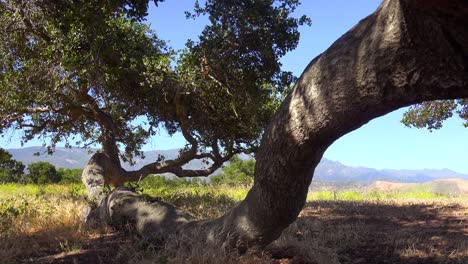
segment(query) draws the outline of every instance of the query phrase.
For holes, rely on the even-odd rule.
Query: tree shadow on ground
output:
[[[317,201],[308,203],[295,223],[288,232],[294,232],[298,240],[310,240],[335,250],[340,263],[468,263],[468,208],[460,203],[410,202],[384,202]]]
[[[340,263],[450,263],[468,263],[468,207],[465,202],[457,203],[435,202],[387,202],[316,201],[307,203],[299,218],[283,234],[286,238],[285,247],[279,248],[285,252],[276,252],[279,259],[270,258],[271,262],[260,263],[308,263],[301,260],[300,254],[319,254],[319,252],[304,252],[304,250],[325,249],[322,263],[338,263],[327,261],[326,254],[335,255],[327,259],[338,259]],[[158,259],[165,254],[157,246],[146,243],[133,233],[118,232],[109,229],[97,235],[73,242],[61,248],[43,244],[34,256],[23,258],[21,262],[28,263],[128,263],[145,255],[145,259],[153,259],[155,264],[166,259]],[[61,231],[47,230],[47,236]],[[36,234],[32,239],[37,239],[42,234]],[[293,247],[300,247],[304,244],[304,248],[297,250]],[[218,263],[213,258],[209,263]]]
[[[20,253],[14,262],[27,263],[138,263],[139,259],[155,256],[154,263],[159,263],[157,259],[161,254],[164,258],[164,252],[160,252],[161,244],[149,243],[142,238],[132,227],[132,225],[126,225],[123,229],[121,225],[118,231],[110,227],[94,230],[89,230],[90,235],[87,235],[87,228],[81,227],[84,231],[69,231],[70,228],[78,229],[78,227],[67,227],[52,229],[41,230],[32,234],[27,236],[23,235],[17,238],[18,241],[25,241],[26,244],[34,245],[34,249],[30,250],[20,250]],[[168,196],[167,194],[162,200],[168,201],[172,204],[183,209],[200,219],[219,217],[219,216],[239,202],[223,194],[218,194],[211,192],[195,192],[178,192]],[[160,203],[161,198],[145,197],[149,203],[153,199]],[[73,237],[74,233],[81,233],[81,237]]]
[[[48,235],[54,230],[47,230],[45,234],[38,233],[24,240],[26,244],[29,239],[29,244],[34,244],[37,248],[33,254],[29,256],[23,256],[17,261],[20,263],[98,263],[113,263],[115,259],[126,260],[123,258],[118,259],[119,250],[123,247],[132,244],[132,238],[123,232],[113,231],[109,229],[109,230],[85,239],[74,239],[59,241],[59,239],[53,243],[39,242],[41,236]]]

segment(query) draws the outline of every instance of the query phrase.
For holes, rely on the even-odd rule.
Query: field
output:
[[[43,186],[6,184],[0,186],[0,263],[468,263],[468,196],[443,196],[427,192],[389,193],[364,192],[356,190],[329,191],[325,190],[310,192],[307,204],[297,220],[284,232],[282,236],[264,251],[239,256],[234,252],[220,252],[194,242],[187,248],[187,241],[173,239],[161,245],[152,245],[140,240],[131,230],[120,232],[108,227],[97,230],[87,228],[80,219],[81,210],[85,204],[85,193],[81,185],[47,185]],[[217,217],[244,198],[247,189],[238,187],[213,187],[200,184],[142,183],[140,191],[160,198],[182,208],[198,218]]]

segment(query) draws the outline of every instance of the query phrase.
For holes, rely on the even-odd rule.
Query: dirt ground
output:
[[[295,223],[290,226],[275,244],[274,250],[269,250],[269,254],[227,257],[223,255],[220,260],[214,255],[210,257],[192,257],[181,259],[176,256],[165,256],[166,252],[161,252],[160,248],[142,242],[133,235],[107,230],[96,236],[72,245],[64,245],[70,248],[65,252],[49,251],[46,246],[37,250],[35,254],[21,259],[22,263],[210,263],[302,263],[410,263],[453,263],[468,264],[468,200],[454,200],[452,201],[384,201],[362,202],[340,201],[321,201],[308,203]]]
[[[468,212],[467,201],[452,202],[402,201],[392,203],[382,202],[322,202],[310,203],[303,211],[296,224],[298,230],[302,230],[301,226],[305,226],[305,230],[315,233],[316,238],[322,241],[336,252],[340,263],[462,263],[468,263]]]

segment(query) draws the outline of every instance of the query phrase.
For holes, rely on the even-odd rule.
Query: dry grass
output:
[[[143,242],[135,234],[118,232],[111,229],[90,230],[85,227],[80,219],[81,210],[85,203],[83,199],[66,190],[61,193],[19,194],[0,194],[0,263],[194,263],[408,263],[468,263],[468,199],[408,200],[331,201],[321,201],[309,202],[301,213],[297,221],[288,228],[279,239],[262,252],[255,252],[241,256],[234,252],[221,252],[215,247],[207,246],[198,241],[183,239],[170,239],[163,244],[154,245]],[[170,201],[178,205],[184,204],[185,209],[193,213],[200,212],[196,217],[219,216],[227,207],[235,204],[237,199],[230,200],[226,197],[208,196],[202,194],[191,197],[182,195]]]
[[[288,232],[298,232],[298,236],[305,240],[319,241],[321,245],[326,246],[333,249],[339,257],[340,263],[468,263],[468,199],[453,199],[429,200],[418,200],[354,201],[325,201],[309,203],[301,213],[300,217]]]
[[[96,232],[86,229],[81,221],[79,213],[84,205],[84,201],[80,200],[61,197],[19,196],[12,198],[0,198],[2,200],[0,208],[2,208],[1,214],[0,235],[0,259],[2,259],[2,263],[15,263],[21,260],[26,260],[31,257],[35,257],[57,251],[68,252],[79,250],[81,241],[96,234]]]

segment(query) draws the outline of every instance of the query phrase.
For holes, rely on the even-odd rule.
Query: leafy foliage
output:
[[[215,185],[219,185],[238,186],[248,187],[253,184],[253,180],[255,164],[255,160],[251,159],[243,160],[237,156],[235,156],[230,160],[230,164],[222,168],[223,173],[217,175],[211,176],[211,183]]]
[[[23,142],[40,137],[51,153],[58,142],[65,142],[66,146],[77,145],[86,147],[98,143],[115,164],[119,164],[119,159],[132,162],[135,156],[142,156],[141,148],[149,137],[156,135],[159,129],[166,129],[171,135],[181,131],[187,142],[178,160],[167,165],[177,168],[196,158],[211,159],[213,166],[217,168],[236,153],[255,151],[263,130],[282,98],[282,94],[296,79],[291,73],[282,71],[279,59],[297,46],[299,38],[298,26],[311,23],[307,17],[295,18],[291,15],[299,4],[298,0],[245,0],[238,2],[219,0],[209,0],[202,6],[196,1],[194,14],[186,14],[190,17],[209,15],[210,22],[196,41],[189,40],[185,51],[177,56],[144,22],[149,0],[76,1],[62,0],[15,1],[7,0],[0,2],[0,94],[0,131],[19,130],[24,131]],[[145,171],[145,175],[169,170],[165,168],[156,171]],[[201,173],[207,175],[213,170],[208,170]],[[187,173],[193,175],[202,172]]]
[[[215,108],[217,113],[206,118],[205,115],[190,115],[190,126],[197,126],[200,136],[199,140],[208,144],[212,138],[220,138],[223,147],[229,147],[234,138],[234,145],[238,147],[245,144],[255,147],[262,130],[272,115],[282,98],[282,94],[296,79],[291,72],[282,71],[279,59],[297,46],[299,38],[298,26],[305,23],[310,24],[310,20],[304,16],[299,19],[290,16],[299,3],[295,1],[254,1],[250,0],[236,1],[219,1],[209,0],[202,6],[196,1],[194,13],[187,13],[187,17],[192,18],[202,15],[207,15],[210,21],[196,41],[190,40],[186,43],[187,49],[182,55],[177,69],[182,81],[182,88],[190,97],[187,112],[211,113]]]
[[[25,167],[23,163],[12,159],[12,155],[4,149],[0,148],[0,182],[20,182],[22,178],[21,176],[23,175]]]
[[[28,165],[29,174],[28,179],[31,182],[37,184],[57,183],[61,181],[61,176],[56,170],[55,166],[47,162],[36,162]]]
[[[59,168],[58,167],[57,172],[60,176],[61,180],[59,181],[62,183],[81,183],[82,170],[80,169],[69,169]]]
[[[113,133],[117,142],[126,146],[127,154],[138,149],[151,132],[143,130],[142,125],[134,125],[131,121],[138,117],[152,113],[155,121],[159,115],[152,110],[156,104],[161,107],[163,89],[159,89],[170,71],[170,61],[171,51],[149,29],[147,25],[137,22],[141,17],[133,17],[134,13],[146,13],[146,9],[136,12],[136,7],[124,7],[130,1],[102,1],[98,4],[87,1],[30,1],[22,5],[15,1],[1,2],[0,8],[2,29],[0,35],[3,41],[0,47],[0,87],[2,95],[0,110],[0,128],[24,129],[24,142],[36,136],[50,139],[52,148],[59,140],[70,144],[69,139],[76,135],[80,135],[77,143],[85,142],[91,143],[104,141],[103,134]]]
[[[416,105],[412,106],[403,116],[402,123],[409,127],[423,128],[427,128],[431,131],[435,129],[439,129],[443,126],[443,122],[447,119],[453,116],[455,113],[459,115],[459,117],[465,121],[464,126],[468,128],[468,99],[461,99],[457,100],[442,100],[426,102]]]

